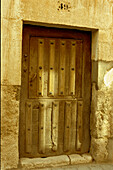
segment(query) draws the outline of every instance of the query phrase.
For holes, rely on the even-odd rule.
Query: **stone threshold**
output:
[[[80,154],[64,155],[56,156],[44,158],[21,158],[20,161],[20,166],[21,168],[30,169],[50,167],[56,167],[70,165],[80,164],[84,163],[82,164],[90,163],[92,162],[92,158],[90,154],[88,153],[84,154],[78,155]]]

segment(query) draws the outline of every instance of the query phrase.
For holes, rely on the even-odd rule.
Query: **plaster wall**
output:
[[[19,101],[20,103],[19,97],[21,85],[21,69],[22,47],[22,32],[23,22],[31,22],[38,25],[43,25],[44,22],[47,25],[55,25],[59,27],[69,27],[75,29],[77,28],[85,30],[92,30],[92,89],[91,122],[91,153],[94,160],[99,161],[113,161],[113,77],[113,13],[112,6],[113,2],[109,0],[68,0],[45,0],[41,1],[35,0],[2,0],[2,11],[1,23],[2,27],[1,44],[2,44],[1,51],[2,55],[1,62],[1,67],[2,71],[1,78],[1,88],[2,96],[1,104],[2,108],[1,117],[1,130],[2,134],[1,138],[2,168],[4,169],[17,168],[19,161]],[[59,9],[60,3],[68,4],[69,10]]]

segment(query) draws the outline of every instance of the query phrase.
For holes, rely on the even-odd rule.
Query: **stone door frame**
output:
[[[91,52],[92,70],[91,75],[92,79],[91,82],[93,89],[92,87],[91,96],[95,97],[94,96],[94,92],[95,94],[96,87],[98,87],[98,61],[97,63],[98,57],[98,29],[90,28],[85,28],[79,27],[68,25],[60,25],[41,23],[34,22],[28,21],[23,21],[22,26],[25,24],[35,25],[39,26],[43,26],[59,28],[64,28],[87,31],[91,31],[92,32],[91,47]],[[32,161],[30,159],[28,158],[22,158],[20,159],[20,163],[22,167],[29,167],[31,163],[32,165],[34,160],[37,159],[35,163],[33,164],[35,165],[30,167],[36,167],[34,168],[49,166],[53,163],[51,162],[57,163],[56,167],[57,166],[62,165],[68,165],[69,163],[71,158],[71,164],[82,163],[86,163],[91,162],[94,157],[93,158],[93,154],[94,154],[95,156],[96,151],[93,153],[91,152],[92,147],[93,149],[92,136],[92,132],[91,134],[91,142],[90,153],[86,153],[86,154],[81,156],[78,154],[72,155],[71,154],[69,158],[65,156],[62,155],[61,157],[59,156],[55,156],[52,160],[50,156],[50,158],[46,158],[47,160],[42,159],[44,158],[32,158]],[[92,129],[92,125],[90,123],[90,130]],[[64,159],[64,161],[62,164],[62,160]],[[48,161],[50,161],[50,164],[48,164]],[[93,102],[96,106],[96,102],[95,104],[93,100]],[[59,163],[56,161],[57,159],[59,162]],[[92,104],[92,99],[91,98],[91,102]],[[83,157],[84,159],[81,158]],[[91,114],[92,116],[92,113]],[[41,165],[42,164],[44,165]]]

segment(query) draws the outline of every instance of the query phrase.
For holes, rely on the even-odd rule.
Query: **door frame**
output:
[[[90,104],[91,102],[91,89],[90,91]],[[73,29],[76,33],[77,30],[79,33],[79,30]],[[64,28],[58,27],[59,29],[63,29]],[[49,25],[46,27],[50,28],[52,27],[49,27]],[[70,29],[68,28],[69,31],[71,28],[70,26]],[[55,27],[54,27],[54,28],[58,29]],[[86,32],[85,30],[84,33]],[[90,41],[91,43],[91,38]],[[90,84],[91,86],[91,81]],[[27,25],[26,23],[25,25]],[[91,52],[90,55],[91,56]],[[90,58],[91,61],[91,57]],[[39,25],[39,27],[40,27],[40,26]],[[91,33],[90,32],[90,34],[91,34]],[[69,36],[69,38],[70,38],[70,37]],[[89,116],[90,116],[90,115],[89,114]],[[20,128],[19,127],[19,129],[20,129]],[[20,146],[19,147],[20,149]]]

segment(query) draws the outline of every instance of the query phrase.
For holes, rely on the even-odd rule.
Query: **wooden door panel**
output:
[[[81,124],[80,119],[77,125],[77,128],[76,125],[77,117],[80,117],[79,112],[80,108],[78,107],[77,109],[77,101],[75,100],[64,100],[54,99],[56,100],[50,99],[49,101],[46,99],[41,99],[37,101],[39,102],[33,102],[33,100],[30,102],[26,101],[26,134],[25,139],[26,143],[25,146],[26,146],[25,155],[29,155],[30,157],[39,156],[44,156],[53,155],[61,153],[67,153],[74,152],[77,150],[76,143],[76,139],[80,134],[81,136],[81,132],[79,129]],[[82,114],[81,111],[80,114]],[[77,112],[78,109],[78,114]]]
[[[22,82],[20,112],[20,157],[45,157],[53,155],[69,154],[76,153],[83,153],[88,152],[90,144],[89,122],[90,108],[91,75],[90,41],[90,32],[83,32],[75,30],[70,30],[49,28],[30,26],[25,26],[23,32],[23,47],[22,70]]]
[[[30,40],[30,50],[29,71],[29,98],[50,97],[58,98],[63,97],[75,96],[81,99],[82,95],[82,89],[83,83],[82,85],[83,67],[83,58],[82,41],[80,40],[71,40],[67,39],[63,40],[59,39],[53,39],[47,38],[43,39],[39,37],[31,37]],[[58,56],[57,52],[58,50],[59,52],[59,56]],[[56,52],[55,48],[58,48]],[[57,74],[58,77],[54,76]],[[43,64],[46,63],[46,66]]]

